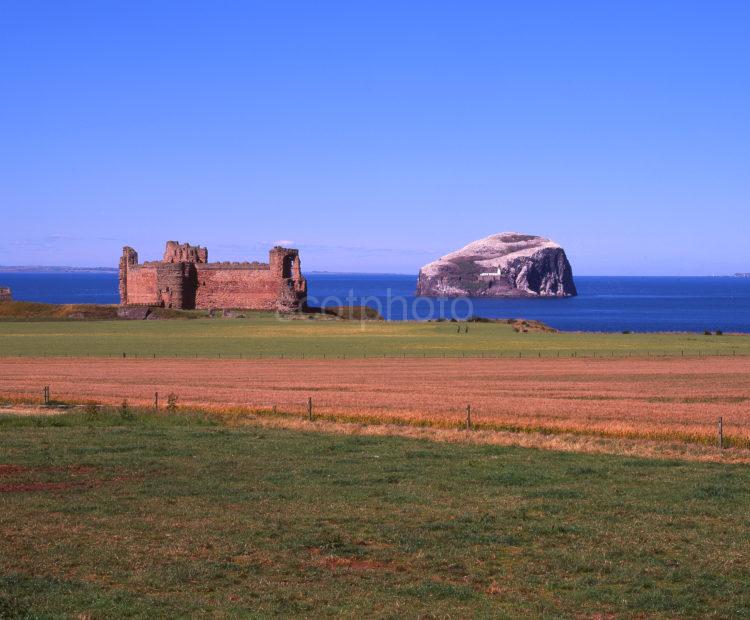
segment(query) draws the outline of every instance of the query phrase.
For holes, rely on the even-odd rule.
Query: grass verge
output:
[[[370,357],[485,357],[524,358],[587,357],[750,355],[750,335],[567,333],[556,333],[523,326],[523,322],[476,322],[459,324],[448,322],[394,322],[370,320],[295,320],[262,313],[254,313],[242,318],[223,320],[200,318],[188,321],[0,321],[0,356],[61,356],[138,357],[307,358],[346,359]]]
[[[738,617],[749,614],[750,474],[745,466],[595,456],[489,446],[443,444],[388,437],[351,437],[258,427],[226,428],[207,416],[139,416],[124,421],[115,410],[90,418],[82,415],[1,420],[0,523],[0,612],[6,616],[269,615],[550,616]]]

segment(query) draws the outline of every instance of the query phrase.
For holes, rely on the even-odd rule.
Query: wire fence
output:
[[[132,407],[140,414],[168,415],[179,412],[201,412],[221,415],[231,420],[233,416],[260,416],[296,419],[300,422],[327,422],[362,425],[385,425],[455,431],[555,435],[610,439],[643,440],[654,442],[678,442],[702,445],[750,449],[750,397],[726,397],[709,403],[730,406],[725,410],[729,415],[715,415],[697,402],[692,414],[672,410],[673,402],[668,398],[649,397],[643,401],[658,404],[660,409],[642,413],[635,406],[629,416],[610,409],[604,396],[591,398],[590,406],[576,413],[556,409],[548,405],[533,413],[518,413],[512,408],[486,402],[460,402],[460,397],[412,403],[409,396],[399,394],[375,402],[366,398],[340,398],[312,393],[281,392],[271,395],[245,394],[224,401],[196,400],[194,396],[182,399],[177,392],[130,387],[110,396],[81,401],[70,398],[68,394],[53,395],[53,387],[47,385],[40,387],[41,398],[10,394],[0,398],[0,412],[11,411],[21,403],[59,411],[104,408],[126,409]]]
[[[171,353],[127,352],[39,352],[21,354],[0,352],[0,358],[96,358],[119,359],[208,359],[233,360],[335,360],[380,359],[569,359],[669,357],[750,357],[750,349],[727,349],[723,350],[705,349],[695,350],[691,349],[655,350],[515,350],[455,352],[450,351],[442,352],[314,352],[179,352]]]

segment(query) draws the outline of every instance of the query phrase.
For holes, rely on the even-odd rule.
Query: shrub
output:
[[[129,408],[128,402],[125,398],[120,405],[120,412],[121,418],[125,420],[129,420],[134,418],[133,412]]]
[[[85,404],[84,410],[85,416],[89,419],[96,419],[99,414],[99,406],[95,401],[90,401]]]

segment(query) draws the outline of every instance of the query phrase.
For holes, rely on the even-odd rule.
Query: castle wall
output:
[[[126,275],[127,297],[124,303],[135,305],[161,305],[161,301],[157,293],[158,289],[157,284],[157,274],[156,267],[147,267],[129,266]]]
[[[196,264],[197,284],[195,307],[199,309],[220,308],[232,308],[275,309],[279,295],[280,283],[279,279],[273,275],[270,269],[250,269],[214,268],[210,264],[206,265]]]

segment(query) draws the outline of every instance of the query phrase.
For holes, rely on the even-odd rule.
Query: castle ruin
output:
[[[138,254],[132,247],[124,247],[119,267],[119,283],[120,303],[125,306],[151,306],[182,309],[206,309],[221,308],[293,311],[303,308],[306,302],[307,284],[302,274],[298,250],[276,246],[269,250],[269,263],[249,262],[208,262],[207,248],[168,240],[162,261],[138,263]]]

